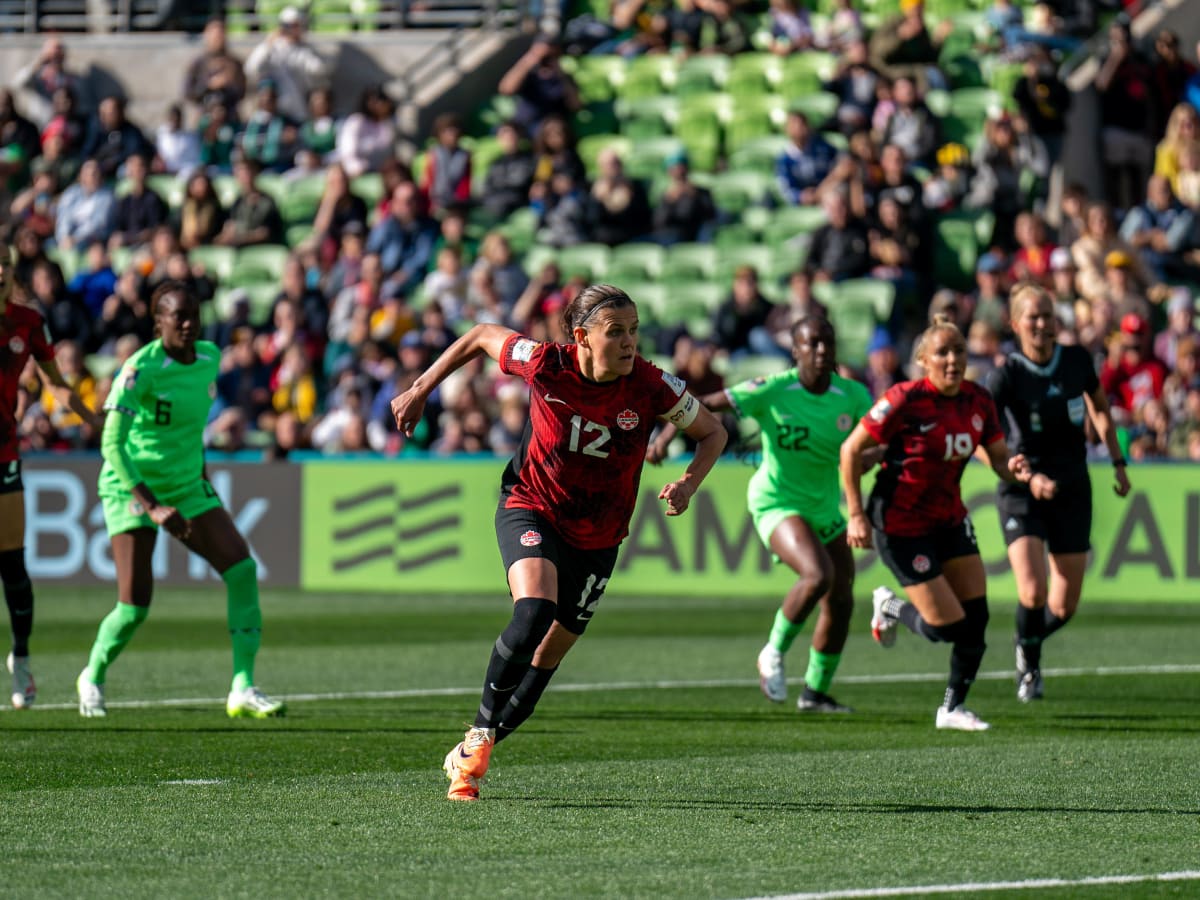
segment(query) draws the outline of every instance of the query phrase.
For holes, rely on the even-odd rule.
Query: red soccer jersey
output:
[[[968,513],[961,499],[959,484],[964,467],[978,445],[986,446],[1003,437],[994,403],[985,388],[965,380],[956,396],[944,396],[926,379],[901,383],[891,387],[861,421],[868,433],[887,448],[868,506],[873,524],[889,535],[915,537],[937,528],[958,525]]]
[[[19,459],[19,425],[16,416],[20,376],[31,354],[39,362],[52,359],[54,354],[42,315],[34,308],[10,302],[0,317],[0,462],[10,462]]]
[[[581,550],[614,547],[626,536],[636,501],[646,449],[657,418],[668,417],[683,427],[692,422],[699,404],[686,390],[683,382],[638,356],[631,374],[606,383],[591,382],[581,375],[575,344],[541,343],[522,335],[513,335],[505,344],[500,363],[502,371],[522,377],[530,386],[530,418],[522,445],[504,473],[501,501],[506,508],[531,509],[547,519],[567,542]]]

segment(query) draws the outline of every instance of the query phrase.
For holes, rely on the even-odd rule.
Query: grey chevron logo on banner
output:
[[[332,569],[336,572],[346,572],[382,559],[392,559],[398,572],[410,571],[461,555],[458,531],[462,523],[455,502],[462,493],[461,486],[453,484],[427,489],[419,493],[402,492],[393,484],[383,484],[347,496],[336,498],[333,503],[334,528],[331,534],[333,549]]]

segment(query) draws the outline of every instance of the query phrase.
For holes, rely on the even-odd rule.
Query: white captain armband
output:
[[[690,392],[684,391],[677,402],[663,417],[680,429],[686,429],[696,420],[701,405]]]

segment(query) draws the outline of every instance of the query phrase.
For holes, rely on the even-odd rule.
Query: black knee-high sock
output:
[[[1024,659],[1025,668],[1030,671],[1040,669],[1041,646],[1045,636],[1043,608],[1028,608],[1019,604],[1016,615],[1016,632],[1018,644]]]
[[[953,709],[964,702],[970,687],[977,675],[986,648],[985,635],[989,614],[986,597],[970,599],[962,604],[966,618],[961,622],[960,636],[955,640],[951,654],[950,676],[943,702],[947,709]]]
[[[542,695],[556,671],[557,667],[547,669],[530,666],[520,684],[512,694],[500,715],[496,728],[495,742],[498,742],[511,734],[530,717]]]
[[[1044,608],[1043,619],[1043,639],[1047,638],[1061,628],[1070,621],[1071,617],[1061,618],[1052,613],[1048,605]]]
[[[512,620],[495,642],[488,665],[480,704],[474,723],[476,727],[494,728],[506,704],[525,676],[534,653],[555,619],[555,603],[543,598],[520,598],[514,603]]]
[[[9,612],[12,632],[12,651],[14,656],[28,656],[28,645],[33,623],[33,598],[32,587],[27,574],[24,562],[24,548],[0,552],[0,575]]]
[[[896,618],[914,633],[932,642],[954,642],[960,639],[962,630],[965,625],[965,619],[947,625],[937,626],[931,625],[923,619],[913,604],[905,602],[897,611]]]

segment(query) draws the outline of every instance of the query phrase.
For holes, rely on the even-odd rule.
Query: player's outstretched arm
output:
[[[694,420],[683,431],[696,442],[696,448],[691,462],[681,478],[664,486],[658,498],[666,501],[668,516],[676,516],[686,511],[696,490],[715,464],[724,449],[727,439],[727,434],[721,422],[708,409],[701,405]]]
[[[848,510],[847,543],[853,548],[870,549],[873,542],[871,527],[864,510],[861,482],[866,460],[873,456],[873,448],[880,446],[860,422],[842,444],[840,451],[840,471]]]
[[[506,340],[516,332],[505,327],[492,324],[478,324],[448,347],[435,363],[415,380],[411,387],[391,401],[391,407],[398,429],[409,438],[423,416],[425,403],[430,393],[449,375],[483,352],[499,362]]]

